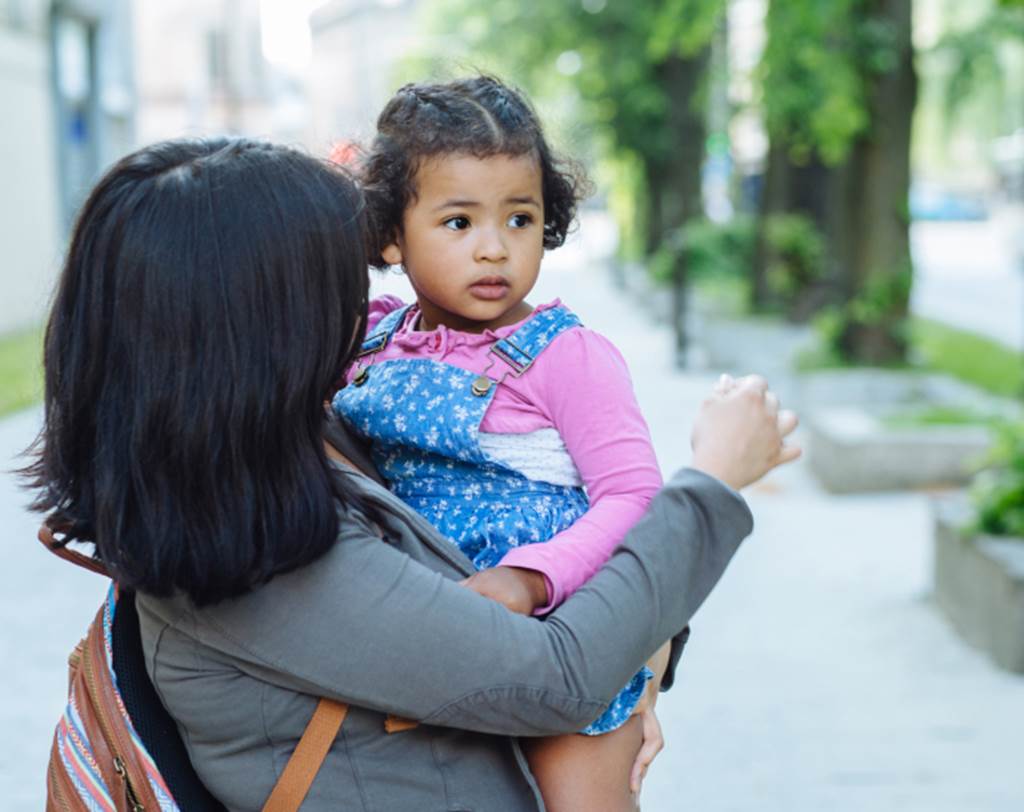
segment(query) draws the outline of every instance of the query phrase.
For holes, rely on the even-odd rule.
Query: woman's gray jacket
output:
[[[240,598],[197,610],[184,598],[161,599],[137,596],[148,670],[162,700],[176,720],[200,777],[230,810],[260,810],[322,695],[342,700],[352,707],[302,810],[535,812],[544,808],[515,737],[577,732],[600,714],[619,690],[665,640],[676,636],[673,665],[681,647],[684,629],[753,525],[743,499],[715,479],[684,469],[654,498],[646,515],[600,572],[543,621],[515,614],[456,583],[474,571],[469,561],[424,520],[367,477],[348,473],[362,496],[389,516],[379,531],[356,510],[344,511],[337,543],[325,556]],[[419,727],[388,735],[383,724],[389,714],[421,720]],[[358,453],[343,440],[344,450],[352,460]]]

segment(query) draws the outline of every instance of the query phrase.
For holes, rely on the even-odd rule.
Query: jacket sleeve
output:
[[[230,652],[243,669],[271,683],[434,724],[508,735],[547,735],[578,730],[600,715],[617,692],[665,640],[679,633],[712,589],[753,524],[743,499],[713,478],[684,469],[653,500],[647,512],[600,572],[543,621],[515,614],[469,590],[386,543],[366,525],[348,521],[335,548],[312,565],[279,577],[243,598],[202,610],[185,620],[204,644]]]

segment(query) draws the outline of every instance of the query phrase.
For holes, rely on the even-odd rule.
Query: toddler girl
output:
[[[532,306],[525,301],[536,281],[544,251],[563,244],[584,184],[581,174],[552,155],[534,112],[520,94],[489,77],[447,83],[410,85],[399,90],[380,115],[376,140],[362,167],[372,225],[371,261],[378,267],[402,265],[417,296],[413,305],[386,296],[372,302],[361,356],[332,404],[339,415],[371,443],[374,460],[393,491],[456,543],[481,572],[466,581],[470,587],[523,613],[544,614],[584,584],[604,563],[662,484],[647,428],[637,406],[624,360],[608,341],[590,330],[560,301]],[[549,810],[633,808],[628,776],[641,743],[640,719],[633,715],[653,673],[645,667],[583,733],[530,743],[527,753]]]

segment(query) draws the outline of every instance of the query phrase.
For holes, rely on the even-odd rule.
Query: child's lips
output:
[[[502,298],[507,294],[510,286],[507,280],[498,276],[489,276],[480,279],[469,286],[470,293],[478,298],[488,300],[494,300]]]

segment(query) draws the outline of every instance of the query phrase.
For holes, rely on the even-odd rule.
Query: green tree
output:
[[[1019,125],[1024,117],[1024,100],[1019,93],[1021,87],[1019,79],[1015,87],[1008,76],[1014,64],[1006,59],[1009,49],[1019,50],[1024,43],[1024,0],[999,0],[974,25],[948,33],[935,48],[936,54],[947,61],[944,72],[947,78],[945,92],[948,111],[954,114],[970,98],[982,91],[988,91],[996,97],[995,105],[1008,108],[1003,124]]]
[[[722,20],[727,0],[465,0],[433,0],[428,6],[432,29],[447,34],[440,40],[448,47],[454,38],[476,62],[482,58],[538,94],[557,95],[570,87],[578,96],[582,113],[612,157],[621,165],[635,167],[633,191],[642,202],[636,213],[644,225],[643,253],[652,254],[668,232],[701,213],[700,174],[706,136],[703,86],[713,37]],[[450,52],[441,57],[441,62],[453,60]]]
[[[886,364],[903,360],[906,348],[905,328],[912,271],[909,247],[908,217],[911,123],[918,90],[911,33],[911,0],[773,0],[769,9],[768,38],[762,69],[765,117],[771,143],[762,214],[790,211],[808,213],[827,238],[829,264],[825,274],[841,307],[835,335],[837,348],[848,360]],[[772,264],[762,239],[758,265],[761,273]],[[755,276],[757,296],[767,296],[766,276]]]

